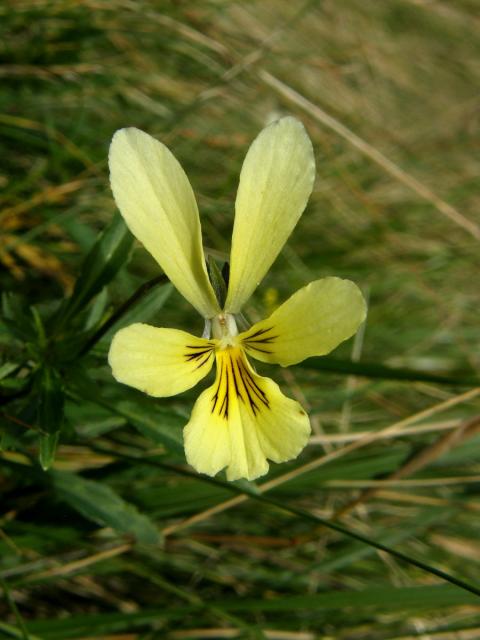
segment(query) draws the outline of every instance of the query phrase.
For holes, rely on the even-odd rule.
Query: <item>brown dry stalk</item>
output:
[[[475,388],[421,411],[393,424],[378,432],[369,434],[361,439],[314,460],[296,469],[270,481],[264,483],[258,487],[260,492],[265,492],[326,463],[333,459],[341,457],[352,451],[363,447],[383,437],[388,433],[399,432],[406,426],[441,412],[461,403],[467,402],[480,394],[480,388]],[[32,579],[53,574],[63,576],[110,557],[123,554],[131,550],[134,545],[134,542],[127,542],[95,553],[88,557],[73,561],[33,575]],[[218,504],[178,523],[165,527],[162,531],[164,538],[172,534],[245,502],[251,498],[247,495],[240,495]]]
[[[170,632],[167,637],[176,640],[198,640],[202,639],[209,640],[232,639],[244,637],[239,629],[212,628],[209,629],[193,629]],[[309,632],[297,632],[277,630],[270,630],[266,629],[261,631],[266,639],[271,640],[313,640],[316,636]]]
[[[28,200],[4,209],[0,214],[0,218],[3,222],[9,217],[24,213],[30,210],[40,204],[49,203],[56,203],[64,201],[65,196],[81,189],[85,183],[85,179],[77,179],[61,185],[53,186],[48,186]]]
[[[366,156],[372,160],[389,174],[434,206],[440,212],[465,230],[476,239],[480,241],[480,228],[451,205],[439,197],[427,187],[397,165],[376,148],[361,138],[338,120],[283,82],[265,70],[261,70],[257,72],[261,80],[279,94],[302,109],[319,122],[333,131]]]
[[[420,470],[439,458],[452,448],[476,434],[480,429],[480,416],[476,416],[468,420],[461,422],[455,430],[442,435],[433,443],[425,447],[417,454],[411,458],[402,466],[382,481],[382,486],[388,486],[389,483],[413,474]],[[370,499],[378,493],[378,488],[372,487],[364,491],[355,499],[345,505],[334,514],[334,518],[338,518],[344,515],[360,504]]]
[[[444,401],[401,420],[377,432],[370,433],[363,438],[313,460],[300,467],[264,483],[257,488],[263,493],[317,468],[333,460],[341,457],[353,451],[363,447],[382,438],[387,434],[397,433],[409,424],[413,424],[450,408],[456,405],[472,399],[480,394],[480,388],[475,388]],[[165,528],[162,533],[166,536],[192,525],[205,520],[216,514],[238,505],[250,499],[247,495],[239,495],[216,505],[180,522]]]
[[[123,544],[103,550],[92,555],[78,560],[73,561],[65,565],[58,565],[44,571],[41,571],[30,577],[33,580],[48,578],[55,576],[63,576],[79,570],[82,570],[86,567],[103,560],[120,555],[132,549],[133,544],[129,542]]]

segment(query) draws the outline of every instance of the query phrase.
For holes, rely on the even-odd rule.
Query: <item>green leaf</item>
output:
[[[150,289],[111,325],[107,332],[103,335],[102,339],[111,340],[116,331],[135,322],[140,322],[149,323],[157,317],[160,311],[174,290],[173,285],[167,283]]]
[[[54,461],[57,447],[59,439],[59,431],[53,433],[41,435],[40,439],[39,460],[41,466],[44,471],[47,471],[52,465]]]
[[[223,606],[230,611],[292,611],[306,609],[318,611],[324,609],[340,609],[346,607],[350,609],[364,607],[380,609],[384,611],[393,610],[417,610],[451,606],[463,604],[480,604],[480,598],[474,594],[466,592],[452,585],[442,585],[403,587],[397,588],[386,585],[354,591],[334,591],[309,595],[288,595],[288,597],[278,597],[270,599],[233,600],[217,601],[217,606]]]
[[[172,452],[183,453],[183,444],[182,429],[188,420],[173,411],[161,407],[149,398],[145,402],[141,399],[134,401],[117,399],[113,400],[101,400],[100,404],[109,409],[116,415],[124,418],[146,437],[156,443],[164,446]]]
[[[156,286],[159,282],[164,280],[167,276],[160,276],[144,284],[122,305],[100,326],[87,336],[81,336],[77,342],[77,352],[81,355],[88,353],[92,347],[96,346],[108,350],[108,346],[116,331],[137,321],[147,322],[156,315],[163,306],[173,290],[172,285],[168,283],[157,290]],[[82,346],[78,351],[78,345]],[[72,344],[70,341],[70,352]]]
[[[37,415],[37,425],[44,434],[53,434],[58,432],[62,429],[64,414],[64,399],[63,382],[58,372],[48,365],[41,368],[37,374],[36,381],[36,385],[38,394]]]
[[[139,513],[136,507],[125,501],[109,486],[69,473],[55,471],[51,473],[55,488],[62,499],[66,501],[69,505],[88,519],[102,526],[109,526],[119,533],[133,535],[137,541],[146,544],[159,544],[161,540],[160,532],[152,521],[146,516]]]
[[[11,638],[21,640],[43,640],[38,636],[34,636],[30,634],[26,636],[23,631],[24,630],[12,626],[2,622],[0,622],[0,631],[4,634],[3,638]]]
[[[1,365],[0,366],[0,380],[2,380],[7,377],[17,369],[18,369],[19,365],[16,363],[6,361]]]
[[[16,620],[16,622],[19,628],[19,635],[16,637],[22,638],[22,640],[31,640],[31,636],[29,635],[26,627],[22,617],[19,611],[15,601],[11,594],[8,586],[4,579],[0,575],[0,583],[3,588],[6,600]]]
[[[62,428],[64,420],[64,409],[65,397],[63,387],[63,382],[59,373],[54,369],[48,365],[41,368],[36,375],[35,384],[37,395],[37,426],[41,432],[39,446],[39,462],[44,471],[48,470],[54,462],[60,432]]]
[[[23,341],[31,339],[35,336],[35,328],[30,307],[27,303],[24,298],[11,292],[2,293],[2,317],[4,324],[14,336]]]
[[[306,611],[318,617],[319,612],[345,609],[349,616],[355,613],[365,615],[364,608],[387,612],[404,611],[416,611],[441,607],[474,605],[478,604],[478,597],[449,585],[433,585],[395,588],[388,585],[382,585],[358,590],[330,591],[316,594],[294,595],[289,594],[282,597],[269,597],[217,599],[215,603],[217,609],[227,612],[272,611],[279,617],[283,612],[290,619],[293,611]],[[52,640],[63,640],[91,636],[93,629],[98,636],[147,628],[151,626],[158,629],[159,622],[163,621],[184,620],[188,614],[197,612],[205,606],[203,602],[199,605],[171,606],[167,608],[147,609],[133,613],[108,613],[70,616],[58,619],[32,621],[28,626],[31,631]]]
[[[133,241],[133,237],[126,226],[119,213],[114,216],[112,223],[102,234],[85,258],[80,275],[75,285],[72,295],[61,308],[54,321],[54,330],[58,331],[66,325],[80,311],[86,306],[91,299],[101,291],[104,286],[112,280],[122,266],[127,262]]]
[[[97,327],[101,320],[105,312],[108,302],[108,296],[107,289],[104,287],[96,297],[90,307],[85,319],[84,330],[88,331],[93,329]]]
[[[183,453],[183,442],[182,429],[188,421],[186,417],[163,405],[162,400],[155,400],[138,392],[129,389],[116,383],[99,385],[96,381],[79,370],[72,370],[69,378],[70,384],[70,391],[74,393],[76,402],[87,402],[106,409],[115,417],[125,419],[141,433],[156,444],[164,446],[173,453]]]
[[[122,416],[114,416],[111,411],[102,407],[95,403],[81,401],[77,402],[67,399],[65,407],[65,412],[68,423],[78,435],[82,438],[88,439],[97,438],[102,435],[125,425],[126,421]]]

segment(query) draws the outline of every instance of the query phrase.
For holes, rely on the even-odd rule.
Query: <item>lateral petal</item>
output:
[[[135,323],[118,331],[113,338],[109,353],[109,363],[116,380],[156,397],[165,397],[175,395],[191,388],[209,373],[214,361],[215,342],[194,336],[184,331],[155,327],[140,323]]]
[[[181,166],[167,147],[149,135],[135,128],[126,128],[116,132],[113,137],[109,153],[110,181],[116,204],[132,233],[152,255],[181,294],[206,318],[212,317],[220,310],[207,275],[202,245],[200,221],[196,201],[188,179]]]
[[[248,354],[263,362],[274,363],[287,366],[297,363],[309,357],[325,355],[354,334],[366,317],[366,303],[360,290],[353,282],[335,277],[328,277],[311,283],[298,291],[272,313],[270,317],[253,325],[248,331],[242,333],[238,337]]]
[[[267,459],[277,462],[283,462],[295,458],[306,445],[310,432],[309,418],[299,403],[285,396],[271,379],[257,375],[248,362],[242,349],[237,346],[217,351],[217,376],[214,384],[200,395],[195,405],[189,422],[184,429],[184,439],[187,461],[199,472],[212,476],[227,467],[227,480],[247,479],[253,480],[267,473],[269,467]]]
[[[302,124],[292,117],[286,117],[266,127],[253,142],[243,164],[236,200],[236,211],[233,231],[230,264],[230,280],[225,308],[227,312],[238,313],[263,278],[282,248],[304,210],[313,187],[315,172],[314,154],[310,140]]]

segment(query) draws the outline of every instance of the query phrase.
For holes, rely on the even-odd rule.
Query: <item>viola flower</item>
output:
[[[177,289],[205,319],[204,337],[198,337],[183,331],[137,323],[117,331],[111,344],[109,360],[115,379],[155,397],[172,396],[191,388],[207,375],[216,361],[215,382],[199,396],[183,433],[187,461],[198,471],[213,476],[225,467],[228,480],[244,478],[252,480],[268,472],[268,459],[278,463],[296,458],[306,444],[310,433],[309,418],[299,403],[285,396],[275,382],[256,373],[248,358],[288,366],[312,356],[325,355],[354,333],[365,318],[366,306],[360,290],[350,281],[332,277],[317,280],[300,289],[266,318],[240,333],[237,327],[240,312],[276,258],[305,208],[313,187],[315,168],[312,145],[301,123],[292,117],[286,117],[266,127],[253,142],[243,164],[236,200],[228,288],[224,304],[218,300],[208,276],[202,245],[200,221],[194,194],[183,169],[167,147],[142,131],[132,128],[117,131],[112,140],[109,157],[112,190],[118,207],[133,234],[151,254]]]

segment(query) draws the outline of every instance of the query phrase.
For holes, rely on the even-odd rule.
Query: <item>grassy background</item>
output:
[[[479,597],[411,564],[311,520],[322,517],[478,587],[480,560],[478,488],[480,477],[478,306],[479,174],[478,138],[479,24],[474,0],[428,2],[420,0],[290,2],[280,1],[5,0],[0,6],[0,281],[5,296],[0,327],[1,455],[0,575],[5,596],[0,602],[0,637],[36,639],[268,638],[277,640],[344,639],[472,639],[480,637]],[[370,300],[366,329],[326,359],[313,359],[291,369],[262,367],[310,411],[314,433],[310,444],[295,463],[277,466],[257,484],[273,499],[307,514],[255,502],[254,486],[238,482],[232,487],[187,472],[180,435],[199,389],[171,399],[155,400],[115,383],[105,362],[112,330],[135,319],[201,332],[201,320],[169,285],[153,286],[108,332],[99,328],[142,284],[159,275],[158,267],[139,245],[129,255],[130,239],[114,216],[106,165],[108,145],[115,129],[134,124],[168,144],[187,171],[199,201],[205,244],[220,257],[228,253],[238,172],[250,141],[271,118],[289,112],[303,121],[315,146],[318,176],[310,204],[285,249],[245,311],[253,321],[312,279],[334,274],[356,280]],[[110,263],[89,254],[99,234],[110,228],[102,243],[113,251]]]

